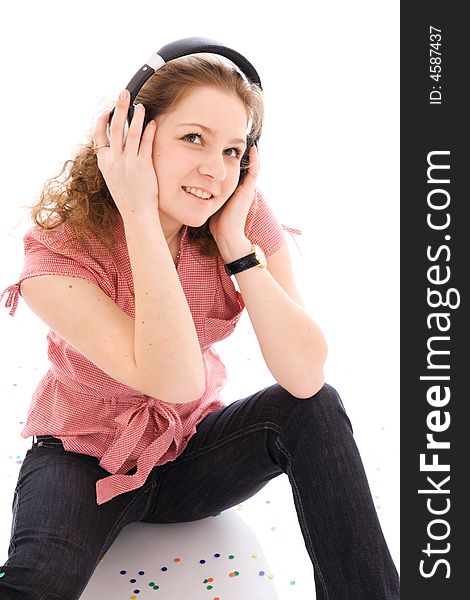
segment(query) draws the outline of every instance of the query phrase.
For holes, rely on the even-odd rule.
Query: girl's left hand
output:
[[[209,228],[217,244],[227,244],[232,240],[237,241],[245,237],[245,226],[249,210],[253,201],[255,192],[257,178],[259,171],[259,155],[256,147],[254,143],[249,152],[249,169],[243,181],[236,189],[228,201],[223,205],[219,211],[210,217],[209,224]]]

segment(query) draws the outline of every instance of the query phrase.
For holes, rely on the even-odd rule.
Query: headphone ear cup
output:
[[[126,121],[124,123],[123,140],[125,144],[125,142],[127,138],[127,134],[129,129],[129,124],[132,118],[133,110],[129,109]],[[106,129],[106,134],[109,142],[110,138],[110,129],[113,117],[115,112],[115,108],[113,108],[108,119],[108,121]]]
[[[129,127],[133,117],[135,105],[131,105],[129,108],[126,120],[124,124],[123,139],[124,144],[127,140],[127,136],[129,129]],[[142,129],[142,136],[147,125],[151,120],[150,116],[146,110],[145,113]],[[106,131],[108,139],[109,141],[110,135],[110,127],[111,123],[114,113],[115,109],[113,109],[108,120]]]

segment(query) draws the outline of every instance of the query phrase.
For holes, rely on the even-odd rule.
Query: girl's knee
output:
[[[322,410],[327,411],[330,419],[336,420],[342,422],[346,421],[346,422],[352,433],[352,426],[339,393],[334,387],[329,384],[325,383],[321,389],[315,395],[311,397],[312,403],[320,403],[322,407]]]
[[[313,396],[311,398],[318,400],[320,399],[326,403],[330,403],[334,406],[338,405],[344,410],[344,406],[340,396],[338,392],[334,387],[325,382],[321,389]]]
[[[293,405],[312,402],[311,403],[319,405],[330,406],[334,408],[339,406],[344,412],[345,409],[339,394],[335,388],[329,384],[324,383],[320,390],[311,396],[306,398],[297,398],[279,385],[278,386],[282,393],[295,403]]]
[[[276,383],[257,394],[252,405],[259,413],[257,417],[276,425],[279,429],[283,429],[287,426],[311,430],[327,422],[331,428],[335,428],[335,424],[344,428],[344,423],[352,432],[352,427],[339,394],[333,386],[325,383],[319,391],[309,398],[297,398],[280,385]]]
[[[316,393],[310,397],[305,399],[296,399],[298,403],[298,411],[302,418],[302,422],[308,427],[314,428],[317,426],[321,426],[326,422],[329,427],[334,427],[335,423],[343,429],[345,421],[352,433],[352,426],[338,391],[328,383],[324,383],[321,389]]]

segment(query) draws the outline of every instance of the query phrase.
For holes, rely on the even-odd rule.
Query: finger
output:
[[[95,119],[93,125],[92,132],[92,139],[95,146],[109,143],[109,140],[106,131],[110,110],[105,110],[98,114]]]
[[[152,154],[154,138],[156,131],[157,127],[156,120],[150,120],[145,129],[142,138],[140,142],[139,156],[151,156]]]
[[[247,191],[251,193],[254,190],[259,172],[259,157],[256,146],[254,144],[249,151],[249,166],[246,174],[242,183],[240,187],[243,191]]]
[[[121,153],[123,149],[124,124],[127,118],[127,114],[130,100],[130,95],[128,90],[123,90],[119,96],[110,125],[110,137],[109,135],[111,149],[114,149]]]
[[[139,145],[142,135],[142,130],[145,113],[145,107],[140,103],[135,106],[131,123],[129,127],[125,144],[126,153],[129,153],[135,156],[139,153]]]
[[[250,175],[256,179],[259,173],[259,168],[260,164],[259,159],[259,153],[257,148],[254,143],[250,150],[250,160],[248,172],[248,175]]]

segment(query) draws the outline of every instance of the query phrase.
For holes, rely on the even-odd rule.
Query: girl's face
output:
[[[153,160],[158,180],[160,220],[165,234],[174,234],[183,224],[195,227],[201,226],[222,206],[235,190],[239,179],[241,159],[245,150],[249,118],[246,108],[238,96],[210,87],[199,87],[192,90],[171,112],[156,118],[157,126],[153,147]],[[212,194],[209,199],[200,198],[190,192],[189,188],[195,188]]]

